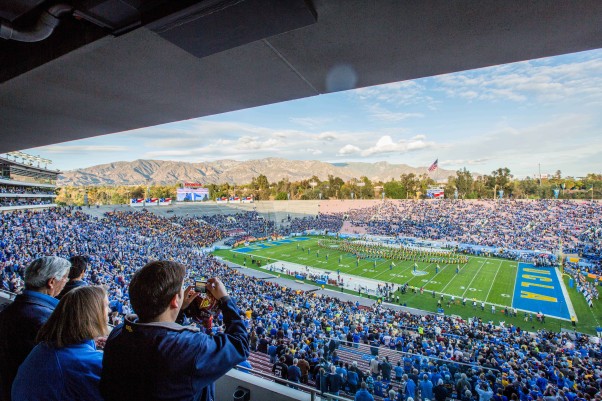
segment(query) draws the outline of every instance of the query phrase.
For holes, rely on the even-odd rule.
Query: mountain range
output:
[[[198,182],[204,184],[234,183],[239,184],[251,183],[253,177],[264,174],[271,183],[287,178],[291,182],[310,178],[314,175],[324,181],[331,175],[347,180],[364,176],[374,181],[389,181],[393,178],[399,179],[400,175],[412,173],[419,175],[427,173],[427,167],[413,167],[403,164],[391,164],[387,162],[365,163],[361,162],[343,163],[330,163],[318,161],[289,160],[280,158],[266,158],[264,159],[243,161],[227,160],[194,163],[177,161],[147,160],[137,160],[130,162],[116,162],[63,172],[58,179],[58,186],[111,185],[129,185],[152,184],[167,185],[185,182]],[[437,180],[444,179],[451,175],[455,175],[455,171],[439,169],[430,175]]]

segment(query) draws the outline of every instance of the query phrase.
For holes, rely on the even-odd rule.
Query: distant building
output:
[[[51,163],[51,161],[19,152],[12,152],[7,156],[0,157],[0,212],[23,209],[35,209],[52,207],[56,206],[55,200],[56,196],[56,183],[60,171],[48,169],[47,164]],[[19,157],[22,161],[17,161]]]

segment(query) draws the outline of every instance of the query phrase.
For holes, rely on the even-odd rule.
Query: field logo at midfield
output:
[[[525,263],[518,263],[518,269],[514,292],[513,307],[523,310],[531,311],[535,313],[542,312],[547,316],[551,316],[566,319],[570,319],[570,314],[555,267],[535,267],[534,265]]]
[[[411,272],[414,276],[423,276],[428,274],[428,272],[420,270],[416,270]]]

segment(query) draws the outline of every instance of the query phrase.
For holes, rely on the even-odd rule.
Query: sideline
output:
[[[570,316],[575,316],[577,322],[578,322],[578,318],[571,299],[562,277],[562,274],[558,268],[554,267],[554,270],[559,282],[563,296],[565,300]],[[594,314],[592,314],[598,325],[599,327],[599,323]]]
[[[313,290],[322,294],[345,301],[350,301],[354,303],[358,302],[360,305],[372,307],[378,304],[376,300],[357,295],[347,292],[342,293],[338,291],[329,289],[323,289],[318,285],[298,282],[288,278],[280,277],[269,271],[265,272],[242,266],[217,256],[216,257],[219,261],[233,268],[250,277],[261,277],[270,276],[269,281],[276,283],[288,288],[306,291]],[[387,302],[383,302],[381,305],[388,308],[396,310],[424,316],[429,315],[438,315],[434,312],[400,305]]]

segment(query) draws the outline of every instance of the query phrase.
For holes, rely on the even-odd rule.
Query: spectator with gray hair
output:
[[[448,392],[444,384],[444,383],[443,379],[439,379],[436,386],[433,388],[433,392],[435,401],[444,401],[446,400],[448,396]]]
[[[390,389],[387,394],[387,398],[386,396],[383,401],[396,401],[397,399],[397,394],[394,389]]]
[[[301,375],[301,371],[299,367],[298,366],[298,360],[299,359],[295,358],[293,360],[293,364],[289,366],[287,370],[288,370],[287,374],[288,380],[296,383],[300,383]],[[290,387],[297,388],[296,386],[292,385]]]
[[[24,291],[16,297],[13,303],[0,313],[0,401],[10,401],[11,387],[18,369],[35,345],[35,340],[40,328],[48,319],[59,302],[55,297],[62,291],[67,281],[71,264],[68,260],[54,256],[47,256],[35,260],[26,267],[24,275],[25,287]]]

